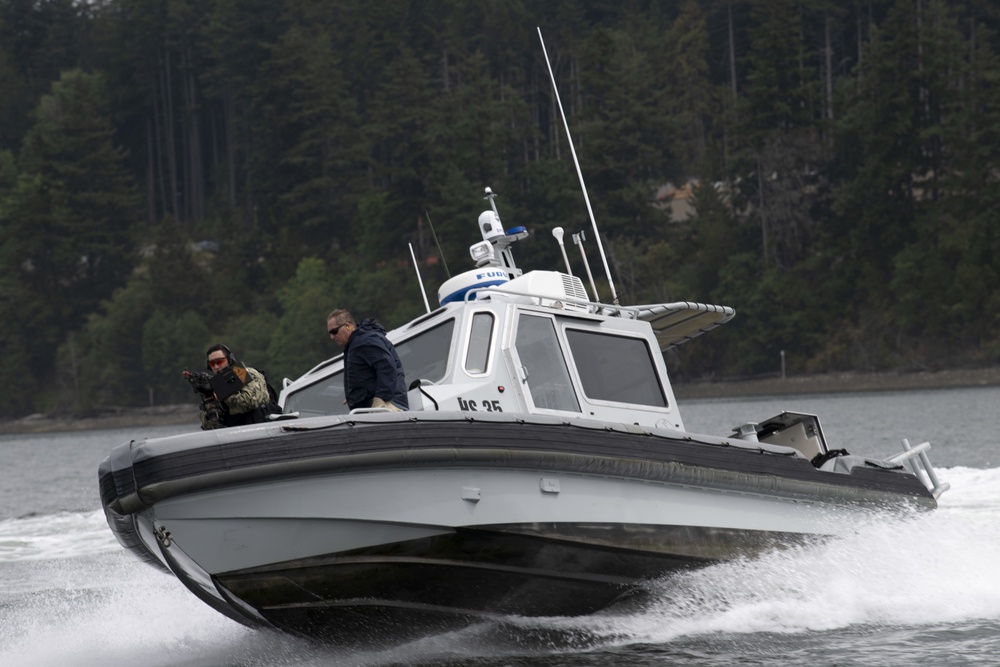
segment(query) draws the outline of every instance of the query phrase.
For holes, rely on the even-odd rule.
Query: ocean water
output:
[[[192,431],[195,426],[0,437],[0,666],[207,667],[433,665],[456,667],[736,665],[812,666],[1000,665],[1000,435],[996,418],[1000,388],[682,402],[688,428],[722,436],[743,422],[761,421],[785,409],[819,414],[830,446],[872,456],[893,454],[904,436],[914,444],[929,440],[941,480],[952,484],[936,512],[868,524],[844,539],[708,568],[648,583],[652,594],[643,606],[584,618],[508,619],[504,624],[485,624],[382,651],[347,651],[280,634],[246,629],[211,610],[170,576],[152,569],[121,549],[107,528],[98,497],[96,466],[112,447],[133,438]]]

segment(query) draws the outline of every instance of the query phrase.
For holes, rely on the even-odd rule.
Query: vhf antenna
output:
[[[418,263],[411,243],[408,243],[411,256],[417,276],[421,292],[425,305],[426,312],[430,313],[431,311],[426,293],[420,272]]]
[[[563,239],[564,237],[564,230],[561,226],[557,226],[552,231],[552,236],[556,239],[559,246],[566,266],[567,274],[573,276],[572,270],[570,264],[565,248]],[[595,300],[599,301],[596,297]]]
[[[591,205],[567,121],[558,91],[551,64],[549,59],[540,27],[537,30],[550,76],[554,94],[566,132],[571,152],[579,179],[588,212],[606,273],[614,305],[618,306],[619,302],[616,292]]]
[[[583,243],[585,240],[585,231],[581,229],[581,231],[572,235],[572,239],[574,244],[579,246],[580,251],[591,286],[595,296],[595,300],[599,301],[597,289],[590,267],[589,262],[585,253]]]

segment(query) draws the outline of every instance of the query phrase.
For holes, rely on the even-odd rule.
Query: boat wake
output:
[[[582,627],[615,641],[664,644],[679,638],[724,633],[814,633],[860,625],[899,626],[930,625],[1000,617],[1000,574],[994,566],[1000,556],[1000,506],[995,491],[986,511],[971,513],[945,502],[938,513],[912,517],[907,520],[868,525],[850,536],[830,542],[770,553],[760,559],[735,561],[651,583],[651,603],[637,613],[585,619]],[[989,476],[995,486],[1000,471],[994,469]]]
[[[770,553],[759,559],[736,561],[649,582],[640,598],[603,613],[583,618],[507,618],[382,651],[347,651],[282,634],[249,630],[225,618],[197,600],[172,577],[139,563],[109,536],[102,511],[0,521],[0,664],[31,666],[59,664],[90,665],[122,664],[251,667],[267,665],[318,665],[463,664],[467,661],[622,650],[637,646],[741,641],[739,637],[782,636],[785,642],[829,631],[852,632],[851,628],[932,628],[1000,618],[1000,475],[1000,469],[952,468],[940,472],[953,485],[936,512],[867,526],[840,540]]]
[[[83,557],[116,551],[121,548],[108,530],[107,521],[102,510],[87,512],[62,512],[52,515],[32,516],[24,518],[0,521],[0,563],[40,560],[54,560]]]

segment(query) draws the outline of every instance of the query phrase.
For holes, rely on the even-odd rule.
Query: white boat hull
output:
[[[205,601],[237,620],[340,641],[385,638],[385,633],[425,633],[424,621],[439,629],[506,614],[558,616],[593,613],[631,594],[643,580],[814,538],[840,534],[883,505],[929,505],[927,492],[912,476],[879,471],[896,489],[814,469],[807,461],[721,439],[715,445],[687,443],[668,434],[615,432],[548,420],[531,423],[500,415],[478,422],[373,415],[363,420],[326,419],[297,424],[291,433],[274,426],[224,431],[225,443],[204,435],[184,445],[179,441],[134,444],[103,465],[102,482],[117,475],[119,491],[103,493],[110,522],[122,543],[157,559]],[[704,450],[719,460],[713,464],[690,457]],[[560,451],[563,436],[572,441],[572,451]]]

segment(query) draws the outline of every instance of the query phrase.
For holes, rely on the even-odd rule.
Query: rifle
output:
[[[190,384],[195,392],[200,394],[206,399],[210,399],[214,398],[214,390],[211,383],[212,375],[206,372],[197,372],[193,373],[185,369],[183,374]]]
[[[202,410],[205,414],[206,420],[214,429],[223,426],[222,421],[225,411],[221,402],[217,397],[212,384],[213,375],[206,372],[191,372],[186,369],[182,372],[195,392],[202,396]]]

